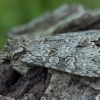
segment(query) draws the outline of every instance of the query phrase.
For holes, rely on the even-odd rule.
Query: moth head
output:
[[[20,62],[19,64],[20,58],[21,57],[25,54],[27,50],[26,51],[27,48],[25,47],[27,47],[25,43],[26,42],[24,38],[22,36],[21,38],[13,40],[8,40],[7,44],[3,47],[5,48],[0,52],[0,64],[3,65],[1,64],[6,65],[10,67],[11,67],[21,74],[25,74],[26,71],[23,71],[22,65],[21,67],[20,64],[21,66]],[[16,68],[16,62],[18,64]]]
[[[9,65],[11,63],[11,59],[9,57],[5,56],[6,57],[1,57],[0,60],[1,64],[5,64]]]
[[[0,68],[1,72],[4,72],[8,70],[12,65],[11,58],[9,54],[8,56],[8,52],[2,50],[0,53],[0,64],[1,70]]]
[[[27,63],[26,65],[22,66],[24,65],[20,66],[22,65],[14,65],[13,68],[15,70],[22,75],[24,75],[24,77],[29,70],[31,68],[27,66],[26,67]]]
[[[4,49],[0,52],[0,64],[7,65],[9,66],[11,63],[11,54],[8,54],[11,52],[11,48],[10,47],[6,45],[5,47],[4,45]]]

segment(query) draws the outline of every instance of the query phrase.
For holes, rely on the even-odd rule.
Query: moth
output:
[[[0,53],[0,63],[2,64],[6,64],[13,68],[21,74],[24,75],[30,68],[35,66],[36,65],[42,67],[50,68],[53,69],[77,75],[91,77],[100,77],[100,48],[96,43],[98,40],[99,42],[100,32],[99,30],[92,30],[90,31],[76,32],[65,34],[61,34],[54,36],[49,36],[37,39],[31,40],[29,40],[23,37],[21,37],[18,39],[12,40],[8,40],[7,44],[5,45],[3,50]]]

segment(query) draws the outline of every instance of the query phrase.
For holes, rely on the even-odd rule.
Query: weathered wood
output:
[[[12,69],[10,69],[5,73],[3,75],[0,79],[0,95],[6,96],[9,97],[15,98],[15,100],[21,100],[22,98],[26,98],[25,96],[30,94],[33,93],[35,99],[36,97],[36,100],[39,100],[48,86],[51,76],[52,75],[47,73],[49,72],[45,69],[39,68],[34,68],[30,70],[29,70],[27,74],[26,73],[26,77],[22,76],[18,73]]]
[[[8,32],[7,35],[10,38],[14,38],[12,39],[19,38],[21,36],[23,36],[29,38],[39,38],[43,36],[51,35],[55,34],[54,33],[58,28],[59,27],[61,28],[63,25],[71,23],[72,21],[78,19],[83,16],[88,15],[89,12],[86,10],[85,10],[83,6],[79,4],[75,4],[77,5],[73,4],[69,5],[66,4],[64,5],[63,6],[58,8],[52,12],[48,12],[37,18],[32,20],[32,21],[27,24],[16,27],[12,29],[10,29],[12,30]]]

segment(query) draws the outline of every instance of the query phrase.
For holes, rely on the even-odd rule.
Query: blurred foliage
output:
[[[32,19],[40,15],[46,11],[48,10],[52,10],[60,6],[65,3],[80,3],[84,5],[86,7],[91,9],[98,8],[100,7],[100,0],[0,0],[0,50],[6,42],[6,37],[5,33],[10,30],[11,27],[26,23],[30,21]]]

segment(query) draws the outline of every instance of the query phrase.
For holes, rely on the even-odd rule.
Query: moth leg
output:
[[[26,74],[30,68],[30,67],[23,66],[19,66],[17,65],[13,67],[14,69],[15,70],[22,75],[26,75]]]

